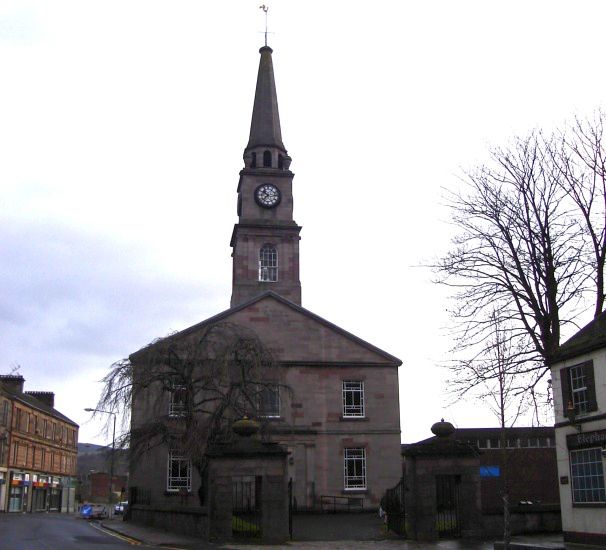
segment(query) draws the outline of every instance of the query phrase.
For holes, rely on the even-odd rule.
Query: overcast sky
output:
[[[259,0],[191,1],[0,0],[0,373],[9,373],[17,364],[29,390],[54,390],[58,409],[81,425],[80,442],[108,442],[83,409],[95,405],[100,391],[98,382],[112,363],[171,331],[183,329],[229,307],[231,288],[230,236],[236,217],[236,186],[248,135],[264,21]],[[448,249],[452,234],[442,188],[457,188],[462,171],[484,160],[489,145],[501,144],[536,127],[551,128],[605,106],[604,35],[606,4],[602,1],[331,1],[275,0],[270,4],[269,23],[284,143],[293,159],[295,219],[302,226],[301,263],[303,306],[404,360],[400,373],[403,442],[428,437],[431,424],[443,416],[459,427],[492,426],[497,422],[482,402],[453,402],[441,363],[450,357],[446,289],[435,286],[425,265]]]

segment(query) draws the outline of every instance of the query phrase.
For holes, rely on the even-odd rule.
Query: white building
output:
[[[582,329],[561,347],[556,358],[550,365],[552,377],[555,412],[555,427],[563,530],[565,541],[606,545],[606,485],[605,481],[606,461],[606,311]]]

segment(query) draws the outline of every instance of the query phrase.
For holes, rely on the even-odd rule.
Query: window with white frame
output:
[[[606,493],[602,453],[601,447],[590,448],[570,451],[570,463],[572,483],[572,497],[573,503],[582,503],[590,504],[601,503],[606,503]]]
[[[187,412],[187,386],[177,381],[173,381],[171,387],[170,391],[169,416],[174,417],[185,416]]]
[[[260,388],[257,397],[257,412],[259,417],[276,418],[280,416],[280,389],[278,384],[268,384]]]
[[[167,473],[167,492],[175,492],[183,490],[191,491],[191,461],[177,450],[170,450],[168,454]]]
[[[563,414],[572,420],[571,416],[584,415],[597,410],[597,404],[595,386],[595,378],[593,361],[589,360],[560,370],[560,377],[562,394]]]
[[[344,448],[344,488],[349,490],[354,489],[366,489],[366,457],[365,448]]]
[[[583,414],[587,413],[588,407],[588,399],[586,378],[584,366],[581,365],[570,368],[569,374],[570,376],[570,385],[572,401],[576,414]]]
[[[259,281],[264,282],[278,282],[278,255],[277,250],[272,244],[264,244],[259,252]]]
[[[343,417],[347,418],[356,417],[365,417],[364,384],[364,381],[342,381],[342,391],[343,413]]]

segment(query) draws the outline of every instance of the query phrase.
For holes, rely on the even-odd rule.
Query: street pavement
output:
[[[2,513],[0,517],[0,549],[5,550],[80,550],[84,548],[107,549],[115,550],[130,547],[128,542],[115,536],[110,535],[101,531],[98,526],[91,524],[87,521],[78,519],[71,515],[59,514],[28,514]]]
[[[189,536],[125,522],[120,517],[99,521],[89,521],[80,519],[75,516],[62,514],[0,514],[0,550],[78,550],[85,549],[116,550],[134,545],[144,548],[160,548],[176,550],[258,550],[268,547],[258,544],[243,544],[239,543],[211,544]],[[409,541],[390,537],[384,532],[374,540],[360,540],[355,538],[355,529],[351,529],[351,536],[346,536],[344,540],[300,540],[272,546],[275,548],[288,548],[296,550],[369,550],[373,549],[384,550],[493,550],[493,541],[445,540],[432,543]],[[515,541],[539,545],[545,548],[565,548],[569,550],[591,550],[599,547],[564,544],[561,535],[546,534],[521,537],[514,537]],[[321,532],[315,536],[322,536]]]

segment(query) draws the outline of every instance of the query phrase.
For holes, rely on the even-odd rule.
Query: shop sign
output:
[[[573,449],[591,447],[606,445],[606,429],[589,432],[583,432],[576,434],[567,435],[567,445],[569,449]]]

